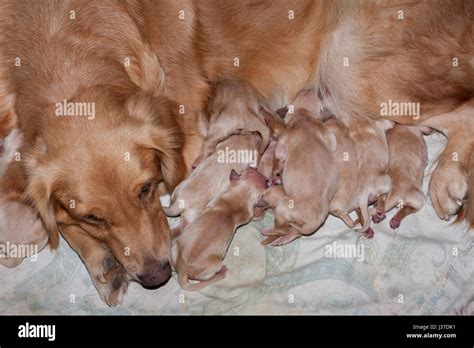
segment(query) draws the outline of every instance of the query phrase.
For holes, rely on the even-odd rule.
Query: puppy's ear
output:
[[[129,98],[126,104],[126,108],[129,115],[137,120],[142,121],[146,135],[143,139],[139,139],[139,142],[142,147],[154,150],[159,160],[159,167],[166,187],[170,194],[174,189],[186,176],[187,171],[183,155],[184,138],[178,120],[178,105],[166,97],[155,97],[147,93],[139,93]]]
[[[38,141],[31,155],[26,158],[26,168],[29,179],[25,193],[25,199],[31,203],[36,210],[49,234],[49,246],[51,250],[57,249],[59,242],[59,236],[60,232],[56,220],[52,203],[53,182],[56,175],[53,166],[44,163],[44,157],[46,154],[46,148],[42,141]]]
[[[239,174],[233,169],[232,168],[230,175],[230,181],[236,181],[240,180],[241,176],[241,174]]]
[[[269,205],[270,204],[266,201],[265,201],[263,197],[260,197],[259,201],[256,203],[255,207],[264,208],[264,207],[268,207]]]

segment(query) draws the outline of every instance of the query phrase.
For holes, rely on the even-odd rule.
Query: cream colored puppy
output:
[[[425,201],[425,196],[422,191],[422,187],[424,175],[424,171],[428,162],[427,148],[422,134],[431,134],[431,129],[424,127],[420,128],[401,125],[396,124],[392,129],[387,131],[387,139],[390,157],[389,162],[388,173],[391,179],[391,189],[389,193],[381,195],[378,199],[375,213],[372,216],[372,220],[377,223],[385,219],[385,213],[398,206],[400,209],[390,221],[391,228],[395,229],[399,227],[402,220],[407,216],[421,209]]]
[[[224,80],[216,84],[215,95],[210,104],[210,118],[208,123],[207,132],[201,151],[197,159],[193,165],[193,169],[203,160],[209,156],[215,151],[217,144],[234,134],[240,134],[243,132],[258,132],[262,139],[258,153],[262,154],[268,145],[270,136],[268,128],[260,111],[261,102],[258,95],[250,86],[243,82],[235,80]]]
[[[48,243],[49,237],[41,221],[32,209],[25,205],[16,201],[22,197],[12,196],[9,193],[1,192],[0,205],[0,264],[9,267],[14,267],[20,264],[24,258],[32,256],[43,249]],[[13,129],[9,135],[2,142],[2,146],[3,152],[0,158],[0,176],[4,175],[7,165],[12,161],[17,160],[21,160],[21,155],[18,151],[22,144],[23,136],[17,129]]]
[[[330,213],[335,216],[341,218],[349,228],[354,228],[355,224],[349,214],[358,207],[357,193],[358,173],[358,166],[357,155],[354,142],[349,134],[349,130],[340,122],[336,118],[332,118],[324,122],[324,126],[335,136],[337,141],[337,148],[334,157],[338,169],[339,177],[338,188],[330,204]]]
[[[336,193],[339,174],[334,159],[334,154],[337,145],[336,139],[312,113],[305,109],[296,109],[294,113],[288,113],[285,118],[286,129],[280,137],[275,150],[275,158],[271,183],[282,182],[283,187],[270,187],[264,195],[263,200],[275,209],[275,227],[262,230],[263,234],[269,237],[261,243],[266,244],[270,242],[275,246],[283,245],[303,235],[309,235],[316,231],[325,220],[329,212],[330,202]]]
[[[217,150],[203,161],[199,165],[188,178],[179,184],[173,193],[170,206],[162,208],[167,216],[176,216],[181,215],[180,225],[171,231],[173,238],[177,237],[185,226],[195,220],[202,212],[210,200],[226,190],[229,184],[229,172],[234,169],[238,174],[250,167],[257,167],[259,159],[258,150],[261,142],[260,136],[256,134],[247,134],[245,135],[234,135],[225,140],[217,146]]]
[[[174,268],[178,273],[178,280],[181,287],[186,290],[193,291],[201,289],[224,278],[227,268],[222,265],[222,261],[232,240],[235,230],[240,226],[249,222],[253,216],[254,207],[260,199],[266,187],[266,179],[254,169],[248,169],[241,174],[239,174],[233,170],[230,175],[230,182],[228,190],[213,199],[202,213],[193,223],[186,226],[180,236],[175,242],[172,248],[172,260]],[[195,280],[200,282],[191,284],[190,280]]]
[[[358,175],[357,188],[357,196],[358,202],[356,211],[359,217],[361,227],[355,231],[364,233],[366,237],[373,238],[373,231],[370,227],[368,206],[376,201],[378,197],[389,192],[391,188],[391,180],[388,174],[389,154],[385,132],[393,126],[393,122],[386,120],[375,120],[364,117],[359,117],[346,126],[354,143],[357,156],[357,171]]]

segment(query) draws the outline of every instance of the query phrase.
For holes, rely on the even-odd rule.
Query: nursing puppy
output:
[[[402,220],[407,216],[414,213],[422,208],[425,200],[425,196],[422,191],[424,171],[428,162],[427,150],[423,135],[431,132],[429,128],[425,127],[421,128],[401,125],[396,124],[392,129],[387,131],[387,139],[390,157],[389,162],[388,173],[391,179],[391,189],[389,193],[381,195],[378,199],[375,213],[372,216],[372,220],[377,223],[385,219],[385,213],[400,205],[400,209],[390,221],[391,228],[395,229],[399,227]]]
[[[258,94],[248,85],[243,82],[235,80],[224,80],[216,84],[215,96],[210,104],[210,117],[206,136],[200,154],[193,165],[193,169],[204,159],[211,155],[215,151],[217,144],[230,136],[234,134],[240,134],[245,131],[252,132],[258,132],[262,139],[258,153],[262,154],[268,145],[269,141],[269,131],[262,116],[259,111],[260,107],[260,102]]]
[[[349,228],[354,228],[355,224],[349,214],[358,207],[356,183],[358,183],[358,167],[357,154],[355,150],[355,144],[349,134],[349,130],[340,122],[336,118],[332,118],[324,122],[324,126],[335,136],[337,141],[337,147],[334,156],[339,175],[338,188],[330,204],[330,213],[333,215],[342,219]]]
[[[2,190],[2,194],[0,200],[0,246],[5,249],[5,254],[0,255],[0,264],[9,267],[15,267],[20,264],[25,257],[30,257],[35,253],[40,251],[48,244],[49,236],[39,218],[31,208],[18,202],[19,196]],[[3,177],[8,164],[16,160],[21,160],[21,155],[18,151],[22,145],[23,140],[23,136],[16,127],[10,133],[2,142],[2,150],[0,160],[0,177]],[[9,250],[8,246],[15,246],[17,250],[25,250],[24,254],[9,255]]]
[[[176,238],[181,232],[184,227],[195,220],[202,212],[210,201],[219,194],[225,191],[229,185],[229,173],[232,170],[241,173],[250,166],[256,167],[258,160],[258,150],[261,142],[260,135],[255,134],[237,135],[233,135],[219,144],[218,143],[216,152],[201,162],[198,167],[194,170],[189,178],[179,184],[173,193],[170,206],[164,207],[164,211],[167,216],[176,216],[181,215],[180,225],[176,228],[171,230],[172,238]],[[222,156],[230,152],[237,154],[244,154],[244,161],[230,161]]]
[[[189,291],[196,291],[224,278],[227,268],[222,265],[222,261],[231,242],[235,230],[240,226],[249,222],[253,216],[253,209],[261,197],[266,187],[265,178],[254,169],[248,169],[241,174],[232,170],[230,176],[230,182],[228,190],[213,199],[199,217],[191,224],[185,227],[182,234],[176,241],[172,248],[172,261],[175,269],[178,273],[178,280],[181,287]],[[196,280],[200,283],[191,283],[190,280]]]
[[[263,229],[262,234],[270,237],[261,243],[263,244],[270,243],[275,246],[286,244],[303,235],[309,235],[316,231],[326,218],[329,212],[330,202],[337,190],[338,174],[334,159],[334,152],[337,146],[336,139],[312,113],[305,109],[296,109],[293,114],[289,113],[285,116],[286,129],[280,137],[275,150],[275,158],[271,182],[282,182],[283,188],[269,188],[262,199],[275,209],[275,228]]]
[[[389,155],[387,142],[385,132],[393,126],[393,122],[386,120],[375,120],[365,117],[360,117],[355,121],[350,122],[347,126],[350,136],[354,142],[357,155],[357,170],[358,174],[357,199],[357,207],[356,212],[359,218],[361,228],[355,230],[362,233],[369,238],[373,237],[373,231],[370,226],[368,206],[376,201],[380,195],[388,193],[391,187],[391,181],[388,173]]]

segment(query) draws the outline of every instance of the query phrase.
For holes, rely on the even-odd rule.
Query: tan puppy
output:
[[[341,218],[349,228],[354,228],[355,224],[349,214],[358,207],[356,183],[358,183],[358,168],[357,155],[354,142],[349,135],[349,130],[340,122],[336,118],[331,118],[323,124],[331,133],[335,135],[337,142],[337,148],[334,156],[339,174],[339,179],[338,188],[330,204],[330,213],[335,216]]]
[[[275,152],[275,159],[271,182],[282,182],[283,188],[270,188],[262,199],[275,209],[275,228],[265,229],[261,233],[270,237],[261,243],[266,244],[270,242],[275,246],[283,245],[303,235],[309,235],[318,229],[328,215],[330,202],[337,190],[338,174],[337,168],[334,162],[334,154],[337,144],[335,138],[314,115],[305,109],[296,109],[293,114],[288,113],[285,119],[287,129],[278,140]]]
[[[43,249],[48,243],[49,237],[40,219],[31,208],[17,201],[16,195],[10,194],[6,194],[2,193],[0,200],[0,264],[9,267],[14,267],[20,264],[24,258],[29,257]],[[11,161],[21,161],[21,153],[18,152],[23,142],[23,136],[16,127],[10,133],[2,142],[2,151],[0,159],[0,178],[5,172],[6,168]]]
[[[424,171],[428,162],[427,150],[423,135],[431,132],[429,128],[425,127],[421,128],[399,125],[395,125],[393,128],[387,131],[387,139],[390,157],[388,171],[391,181],[391,189],[389,193],[381,195],[378,199],[375,213],[372,216],[372,220],[377,223],[385,219],[385,212],[389,211],[398,205],[400,209],[390,221],[391,228],[395,229],[399,227],[402,220],[407,216],[414,213],[422,208],[425,200],[425,196],[422,191],[422,187],[424,175]]]
[[[218,143],[216,152],[204,160],[199,165],[186,180],[180,183],[173,193],[170,206],[164,207],[164,211],[167,216],[174,216],[181,215],[180,225],[171,231],[173,238],[177,237],[185,226],[195,220],[202,212],[210,201],[218,195],[226,190],[229,184],[229,172],[234,169],[237,173],[241,173],[250,166],[256,167],[258,160],[258,152],[257,150],[261,143],[259,134],[248,134],[246,135],[233,135],[219,144]],[[232,159],[229,155],[235,155]],[[225,154],[229,154],[228,159]]]
[[[376,201],[379,196],[388,193],[391,187],[391,181],[388,172],[389,155],[387,142],[385,132],[393,126],[393,122],[386,120],[375,120],[365,117],[359,117],[357,121],[351,122],[347,125],[350,136],[354,142],[357,155],[358,175],[357,200],[358,200],[356,212],[359,218],[361,228],[355,230],[358,232],[362,232],[367,238],[373,238],[373,231],[370,226],[368,206]]]
[[[181,287],[186,290],[193,291],[201,289],[225,277],[226,267],[222,265],[222,261],[231,242],[235,230],[240,226],[249,222],[253,216],[254,207],[261,197],[266,187],[265,178],[254,169],[248,169],[239,175],[233,169],[230,175],[230,184],[228,190],[215,198],[210,202],[200,217],[191,224],[185,227],[182,234],[176,241],[172,248],[172,261],[175,269],[179,274],[178,279]],[[190,279],[199,281],[199,283],[190,283]]]
[[[215,151],[217,144],[230,136],[234,134],[240,134],[246,131],[259,133],[262,139],[259,151],[261,155],[269,144],[269,131],[262,116],[259,111],[260,107],[260,102],[258,94],[246,83],[235,80],[224,80],[216,84],[215,96],[210,104],[210,118],[207,133],[200,154],[192,166],[195,168],[199,162],[211,155]]]

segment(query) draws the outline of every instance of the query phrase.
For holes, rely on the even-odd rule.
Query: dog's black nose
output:
[[[147,264],[151,266],[146,267],[146,271],[140,275],[137,276],[143,286],[147,288],[155,288],[165,283],[171,276],[171,268],[170,264],[167,260],[166,262],[155,263],[152,267],[149,262]]]

